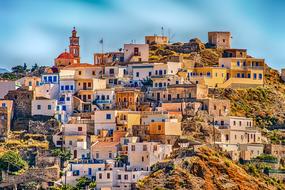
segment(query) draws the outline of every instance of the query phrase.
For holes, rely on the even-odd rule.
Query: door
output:
[[[157,99],[159,102],[160,98],[160,93],[157,93]]]
[[[83,90],[87,90],[87,84],[85,83],[83,83]]]
[[[74,150],[74,159],[78,158],[77,157],[77,150]]]

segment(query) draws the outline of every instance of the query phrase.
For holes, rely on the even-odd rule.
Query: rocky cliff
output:
[[[189,189],[198,190],[202,189],[209,190],[221,189],[236,190],[248,190],[279,189],[285,189],[285,185],[280,182],[275,181],[262,174],[258,176],[253,176],[241,166],[236,164],[228,158],[226,154],[218,152],[208,147],[202,147],[196,152],[187,149],[174,154],[172,158],[164,162],[158,164],[154,166],[154,172],[150,175],[142,180],[138,184],[138,189],[143,190],[151,189],[162,190],[174,189],[178,190]]]

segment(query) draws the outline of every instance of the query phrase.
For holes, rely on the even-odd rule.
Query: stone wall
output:
[[[0,141],[5,140],[7,137],[8,133],[10,130],[10,126],[8,124],[8,112],[6,107],[0,107],[0,114],[1,118],[0,123]]]
[[[13,90],[9,91],[7,95],[6,94],[5,99],[12,100],[13,100],[14,113],[14,117],[17,118],[22,118],[31,117],[31,107],[32,101],[34,98],[34,93],[35,92],[24,89],[16,89],[18,90]]]
[[[2,180],[0,184],[0,189],[5,187],[14,186],[18,184],[26,183],[34,181],[37,182],[49,182],[58,180],[60,177],[60,169],[57,167],[52,167],[48,168],[31,168],[29,169],[24,173],[20,175],[9,175],[6,173],[2,172]]]

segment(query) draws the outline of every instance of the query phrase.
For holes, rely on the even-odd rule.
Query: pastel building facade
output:
[[[127,62],[147,62],[149,58],[149,45],[147,44],[124,44],[124,61]]]
[[[57,104],[57,100],[53,99],[34,99],[36,100],[32,100],[32,114],[33,116],[37,115],[50,116],[52,117],[55,116],[56,108]]]
[[[153,44],[168,44],[169,40],[167,36],[164,36],[155,35],[151,36],[145,36],[145,43],[148,44],[152,45]]]
[[[170,145],[162,144],[155,142],[142,142],[138,143],[129,143],[128,146],[128,157],[130,169],[143,170],[147,171],[151,171],[151,166],[156,163],[168,157],[172,151],[172,146]]]

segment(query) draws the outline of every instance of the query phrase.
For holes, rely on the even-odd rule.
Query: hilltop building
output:
[[[145,36],[145,43],[150,45],[155,44],[168,44],[169,42],[169,40],[167,36],[162,36],[155,35],[151,36]]]
[[[208,32],[208,44],[212,45],[218,48],[231,48],[231,33],[229,32],[213,31],[215,32]]]
[[[55,60],[55,66],[60,68],[73,64],[79,64],[80,62],[80,52],[79,37],[77,36],[77,32],[75,28],[75,26],[72,31],[72,36],[70,37],[69,52],[66,51],[60,54]]]

